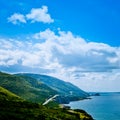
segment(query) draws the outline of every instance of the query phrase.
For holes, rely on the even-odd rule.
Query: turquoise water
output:
[[[93,99],[90,99],[79,101],[72,102],[68,105],[71,106],[71,108],[76,109],[83,109],[89,113],[95,120],[120,120],[120,93],[110,93],[112,94],[105,93],[107,94],[103,94],[100,96],[94,96],[90,97]]]

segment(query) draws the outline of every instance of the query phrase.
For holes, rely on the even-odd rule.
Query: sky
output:
[[[31,1],[25,0],[20,1],[18,0],[12,0],[11,2],[8,0],[1,0],[0,3],[0,71],[11,73],[28,72],[33,73],[44,74],[56,77],[65,81],[70,82],[82,89],[86,91],[105,92],[115,92],[120,91],[120,30],[120,0],[29,0]]]

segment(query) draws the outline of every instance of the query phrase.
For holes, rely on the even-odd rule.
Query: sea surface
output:
[[[120,120],[120,93],[99,93],[102,95],[98,96],[94,96],[90,97],[93,99],[87,99],[79,101],[71,102],[69,102],[71,103],[67,105],[70,106],[71,106],[72,109],[82,109],[89,113],[95,120]]]

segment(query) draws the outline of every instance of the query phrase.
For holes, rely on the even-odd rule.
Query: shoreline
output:
[[[59,108],[62,109],[64,109],[72,112],[76,111],[81,113],[81,111],[83,115],[84,114],[90,118],[88,119],[84,119],[87,120],[96,120],[92,117],[93,116],[84,110],[82,109],[75,109],[71,108],[71,106],[67,105],[71,103],[70,102],[75,102],[84,100],[89,99],[93,99],[90,97],[88,97],[83,99],[78,100],[70,101],[68,104],[59,104]]]
[[[93,116],[89,114],[89,113],[82,109],[71,109],[71,107],[69,106],[65,106],[67,105],[60,104],[59,108],[60,106],[60,109],[68,110],[67,111],[73,114],[74,113],[75,114],[79,114],[81,116],[79,117],[84,116],[86,117],[83,119],[88,120],[96,120],[92,117]]]

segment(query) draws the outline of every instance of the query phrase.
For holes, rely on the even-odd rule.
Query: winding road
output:
[[[47,104],[51,101],[54,101],[52,100],[58,96],[60,95],[55,94],[57,95],[55,95],[44,102],[42,105],[46,105]]]

